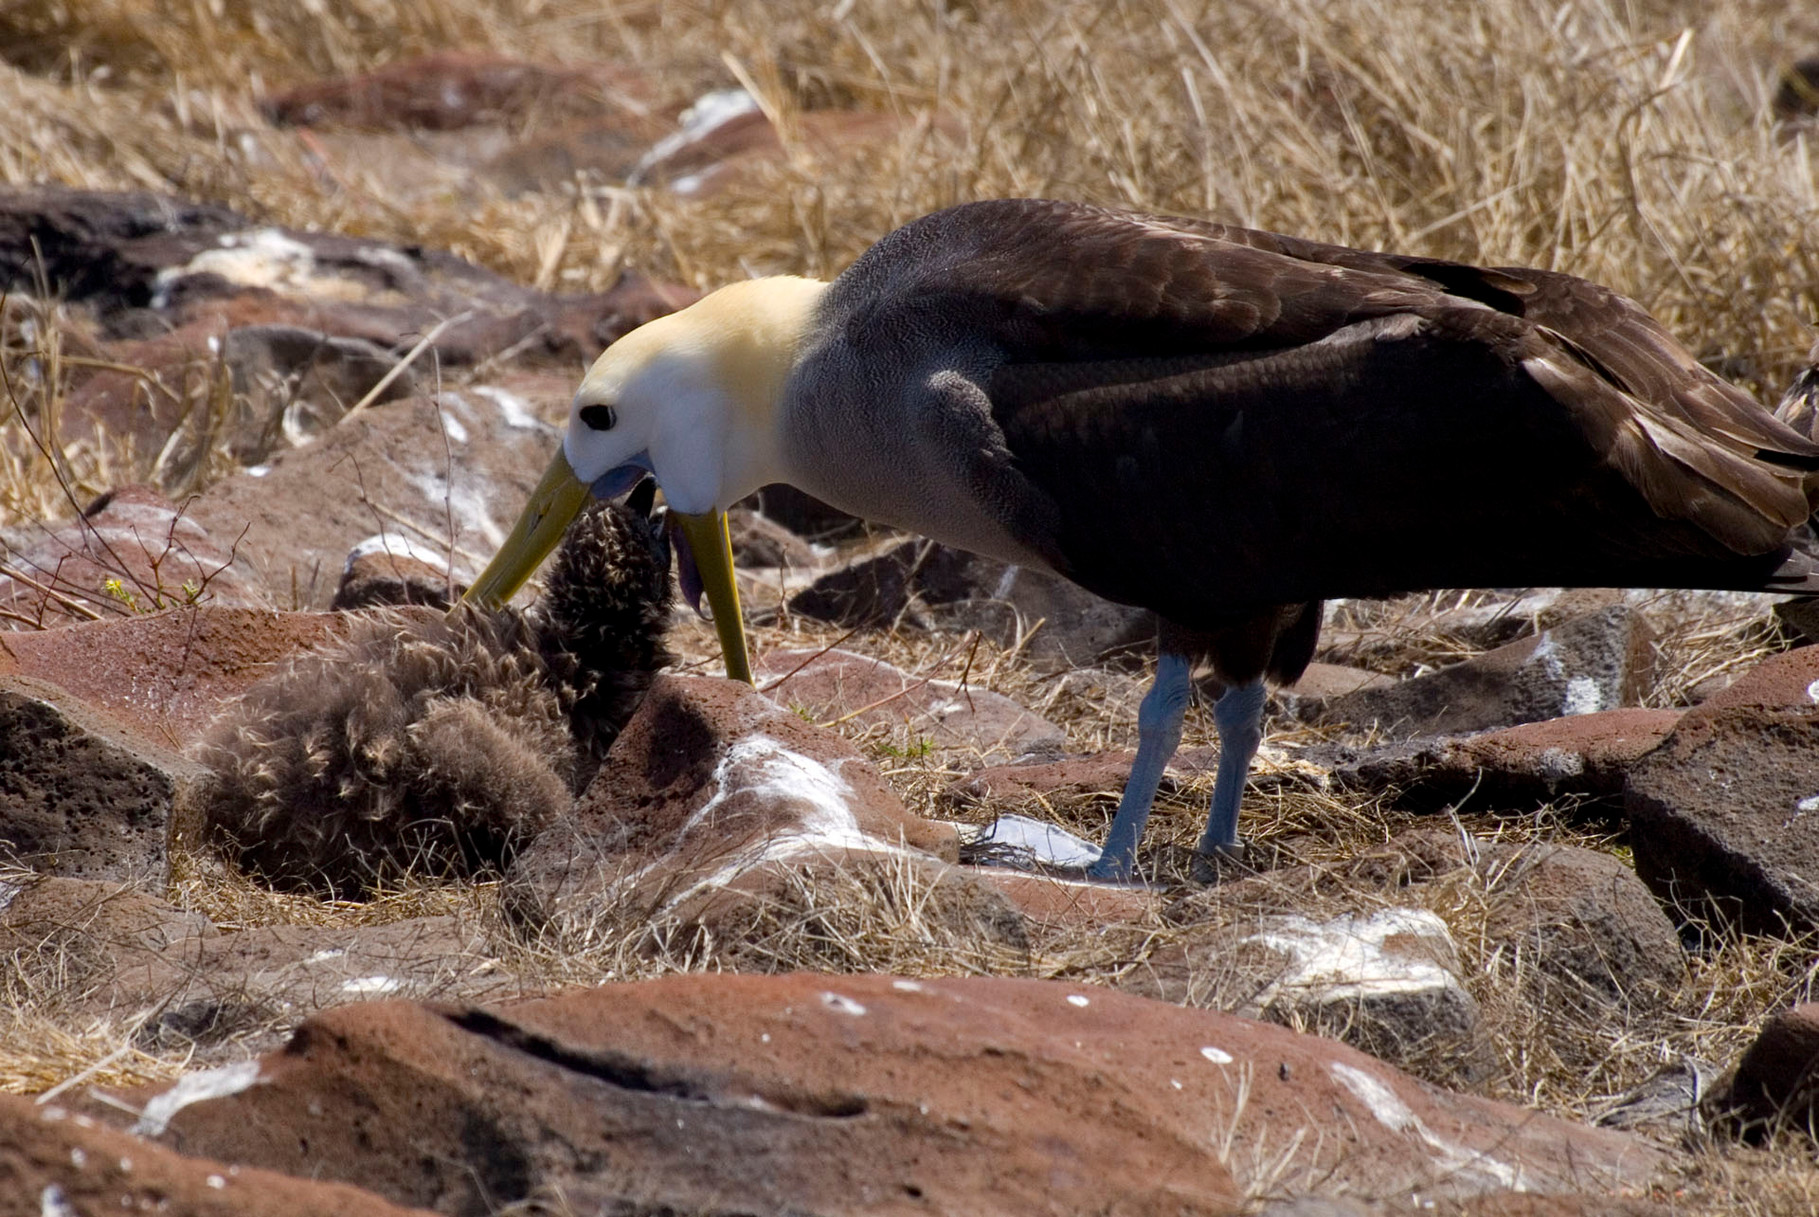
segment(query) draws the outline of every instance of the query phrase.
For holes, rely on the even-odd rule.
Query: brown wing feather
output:
[[[1570,446],[1622,477],[1599,493],[1636,492],[1658,518],[1689,523],[1731,553],[1754,555],[1774,551],[1819,499],[1819,445],[1782,424],[1754,401],[1704,368],[1639,306],[1600,286],[1558,273],[1510,267],[1486,268],[1365,251],[1192,220],[1134,214],[1039,199],[968,204],[926,217],[888,236],[834,285],[831,306],[854,346],[896,348],[909,361],[920,351],[961,352],[981,368],[999,367],[991,383],[995,415],[1050,401],[1050,415],[1067,403],[1145,400],[1145,382],[1168,382],[1178,397],[1181,374],[1198,370],[1207,392],[1248,392],[1253,407],[1295,408],[1244,376],[1276,372],[1212,373],[1357,331],[1403,319],[1445,335],[1445,349],[1478,348],[1468,362],[1487,370],[1452,387],[1467,395],[1517,367],[1541,393],[1526,393],[1498,380],[1498,409],[1557,412],[1575,437]],[[1370,406],[1347,441],[1368,457],[1369,428],[1395,427],[1395,385],[1376,383],[1354,398]],[[1489,448],[1496,425],[1462,433],[1445,460],[1499,470],[1505,455]],[[1294,452],[1268,454],[1284,471],[1283,495],[1320,494],[1321,488],[1294,483]],[[1383,527],[1415,527],[1383,503],[1352,502],[1346,510],[1385,513]],[[1368,377],[1378,365],[1360,355],[1334,366],[1329,375]],[[1702,548],[1676,533],[1663,537],[1663,553]],[[1547,463],[1555,449],[1532,448],[1528,458]],[[1404,377],[1424,370],[1391,360]]]

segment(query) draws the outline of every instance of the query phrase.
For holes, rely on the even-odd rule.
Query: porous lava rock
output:
[[[0,850],[17,863],[44,873],[149,885],[163,881],[168,865],[167,842],[174,825],[196,817],[207,775],[202,768],[96,711],[57,686],[28,677],[0,674]]]
[[[914,817],[852,745],[739,684],[713,678],[660,675],[574,808],[520,853],[505,876],[505,901],[520,924],[534,931],[574,932],[605,915],[629,916],[637,925],[728,916],[797,868],[825,864],[939,866],[958,857],[955,829]]]
[[[1630,770],[1625,793],[1638,872],[1662,900],[1696,915],[1715,916],[1764,930],[1819,928],[1819,647],[1808,646],[1770,658],[1723,691],[1685,713],[1664,743]]]
[[[195,607],[47,629],[0,634],[0,675],[15,674],[54,684],[146,738],[174,751],[190,744],[230,698],[239,695],[270,672],[273,664],[323,643],[343,626],[345,620],[336,614],[276,612],[250,609]]]
[[[13,1197],[4,1211],[46,1217],[86,1217],[90,1214],[156,1212],[192,1217],[424,1217],[432,1217],[425,1210],[402,1208],[371,1192],[342,1183],[324,1182],[182,1154],[99,1124],[56,1104],[40,1105],[19,1096],[0,1093],[0,1194]]]
[[[1156,632],[1155,616],[1146,610],[1108,602],[1059,577],[1014,566],[921,539],[901,542],[884,552],[827,573],[788,602],[791,613],[851,627],[888,626],[901,621],[920,627],[959,631],[977,629],[1003,648],[1015,647],[1039,672],[1054,673],[1107,661],[1133,661],[1153,649]]]
[[[925,980],[798,973],[784,976],[681,975],[490,1008],[379,1003],[334,1010],[306,1021],[285,1051],[260,1060],[255,1075],[168,1113],[161,1139],[226,1160],[370,1187],[393,1200],[460,1213],[558,1191],[579,1211],[716,1211],[735,1195],[741,1213],[1073,1213],[1102,1211],[1237,1214],[1259,1170],[1280,1190],[1428,1200],[1511,1192],[1599,1195],[1642,1186],[1663,1161],[1659,1151],[1625,1133],[1582,1127],[1487,1100],[1435,1090],[1343,1045],[1255,1022],[1062,983],[991,978]]]
[[[1466,736],[1433,737],[1363,749],[1342,745],[1310,750],[1307,759],[1330,762],[1333,781],[1344,789],[1387,795],[1397,806],[1423,811],[1467,805],[1472,809],[1525,809],[1561,799],[1620,810],[1628,769],[1662,742],[1680,719],[1681,710],[1629,708],[1552,719]]]
[[[223,479],[192,502],[188,513],[212,534],[238,537],[237,565],[288,608],[327,608],[332,601],[350,549],[372,537],[391,538],[395,549],[453,550],[458,571],[475,572],[498,545],[547,464],[555,435],[543,415],[555,416],[555,393],[571,394],[573,382],[549,380],[549,397],[533,401],[518,393],[490,394],[470,388],[394,403],[343,421],[312,445],[279,452],[268,465]]]
[[[1819,1003],[1808,1002],[1778,1012],[1769,1019],[1722,1083],[1708,1096],[1703,1107],[1717,1125],[1752,1140],[1760,1140],[1783,1128],[1800,1129],[1819,1139]]]
[[[836,648],[827,650],[779,649],[765,653],[754,672],[770,697],[821,722],[849,722],[892,729],[895,745],[909,752],[933,747],[964,750],[974,756],[1010,759],[1028,754],[1058,754],[1065,738],[1061,729],[1001,694],[964,686],[959,681],[914,676],[883,660]]]
[[[1449,1083],[1471,1085],[1489,1072],[1487,1046],[1481,1038],[1479,1005],[1461,982],[1458,950],[1444,922],[1428,910],[1394,907],[1324,919],[1289,913],[1190,924],[1120,980],[1125,991],[1182,1004],[1221,1009],[1327,1035],[1401,1066],[1424,1065],[1443,1058],[1448,1064],[1437,1072]],[[1169,916],[1180,919],[1186,911],[1177,904]]]
[[[1653,632],[1640,612],[1619,604],[1505,645],[1455,665],[1415,677],[1388,688],[1363,690],[1332,700],[1321,721],[1374,728],[1391,738],[1466,733],[1638,704],[1653,678]]]
[[[14,527],[0,545],[6,569],[0,573],[0,626],[44,628],[84,621],[117,618],[197,603],[226,608],[271,608],[269,596],[234,565],[234,538],[219,541],[203,525],[149,486],[129,485],[99,497],[72,520]]]

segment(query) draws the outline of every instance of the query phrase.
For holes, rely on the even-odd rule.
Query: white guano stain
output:
[[[463,529],[470,529],[485,539],[488,545],[496,549],[504,543],[505,533],[494,520],[484,496],[469,487],[454,487],[438,473],[419,473],[410,479],[429,505],[440,508],[446,505]]]
[[[1215,1064],[1223,1065],[1232,1063],[1235,1058],[1230,1053],[1211,1045],[1201,1047],[1199,1051],[1201,1056]]]
[[[151,1099],[145,1106],[139,1119],[130,1131],[136,1136],[154,1138],[162,1135],[177,1112],[196,1102],[232,1096],[248,1089],[260,1080],[260,1066],[258,1061],[253,1060],[183,1075],[174,1086]]]
[[[395,978],[382,975],[375,975],[366,977],[350,978],[343,981],[341,988],[344,993],[352,995],[381,995],[396,992],[402,987],[402,982]]]
[[[448,556],[447,551],[438,551],[413,541],[407,535],[382,533],[367,537],[351,548],[344,563],[343,574],[348,573],[359,559],[375,554],[385,554],[395,557],[408,558],[440,570],[446,567]]]
[[[471,392],[481,396],[495,404],[506,427],[511,429],[553,432],[557,429],[536,416],[525,399],[506,390],[493,386],[471,386]]]
[[[672,896],[661,911],[667,912],[702,892],[721,888],[759,865],[808,855],[853,850],[896,857],[921,858],[924,854],[865,834],[851,809],[852,789],[834,768],[800,754],[766,735],[752,735],[732,744],[715,768],[712,781],[715,793],[691,815],[677,835],[677,851],[730,799],[751,794],[764,803],[780,803],[796,810],[796,824],[781,827],[734,855],[717,869]],[[667,856],[625,878],[621,884],[632,886],[654,871],[674,865]]]
[[[1432,1150],[1436,1168],[1444,1172],[1518,1191],[1528,1190],[1520,1168],[1447,1140],[1432,1132],[1389,1085],[1366,1071],[1340,1062],[1332,1062],[1329,1067],[1336,1080],[1359,1100],[1381,1124],[1393,1132],[1412,1133]]]
[[[913,980],[899,979],[892,981],[892,988],[897,991],[915,993],[923,992],[924,988],[921,984]]]
[[[1812,702],[1819,703],[1819,680],[1815,680],[1808,685],[1805,690],[1807,698]]]
[[[704,95],[680,115],[680,129],[660,140],[649,149],[626,177],[627,186],[641,185],[649,171],[689,145],[702,139],[716,129],[740,117],[759,110],[758,102],[745,89],[716,90]],[[670,184],[672,191],[687,194],[699,189],[702,178],[697,174],[675,179]]]
[[[1563,716],[1583,715],[1601,711],[1606,708],[1602,689],[1597,681],[1590,677],[1578,676],[1568,679],[1563,707]]]
[[[862,1004],[843,995],[829,991],[824,991],[821,995],[822,1003],[834,1011],[853,1017],[864,1016],[867,1012],[867,1008]]]
[[[1067,1003],[1076,1007],[1084,1008],[1090,1005],[1090,999],[1084,995],[1076,994],[1070,994],[1066,998]]]
[[[1450,938],[1444,922],[1426,909],[1387,909],[1367,917],[1347,916],[1322,924],[1294,914],[1270,919],[1265,930],[1244,939],[1286,956],[1290,962],[1254,1000],[1256,1007],[1266,1009],[1282,998],[1312,993],[1322,1000],[1347,999],[1425,991],[1457,985],[1456,978],[1440,964],[1428,958],[1387,951],[1384,944],[1394,936],[1449,943]]]
[[[81,1217],[60,1187],[54,1183],[44,1187],[40,1195],[40,1217]]]
[[[315,258],[309,247],[276,228],[265,228],[221,235],[217,248],[201,251],[183,266],[161,269],[154,280],[153,309],[169,307],[171,289],[184,277],[201,274],[213,274],[237,286],[327,294],[310,291],[315,275]]]
[[[1801,814],[1819,811],[1819,794],[1814,794],[1798,799],[1795,804],[1796,813]]]

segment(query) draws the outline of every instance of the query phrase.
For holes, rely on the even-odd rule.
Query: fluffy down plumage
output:
[[[213,726],[198,751],[218,776],[205,817],[208,837],[250,872],[279,887],[353,896],[408,873],[460,877],[500,868],[519,847],[569,807],[659,669],[672,658],[663,641],[670,608],[669,553],[658,527],[645,515],[651,495],[641,491],[629,507],[596,505],[572,525],[551,566],[544,598],[529,612],[462,607],[451,617],[408,608],[350,614],[346,637],[329,648],[300,657],[252,689]]]

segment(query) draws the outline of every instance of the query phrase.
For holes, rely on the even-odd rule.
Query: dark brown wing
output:
[[[1132,517],[1220,532],[1220,541],[1173,539],[1167,569],[1201,568],[1250,581],[1244,589],[1203,587],[1186,598],[1264,604],[1447,585],[1554,583],[1745,586],[1767,577],[1760,562],[1725,568],[1735,556],[1775,554],[1819,494],[1819,448],[1706,370],[1636,305],[1594,284],[1551,272],[1470,266],[1360,251],[1223,226],[1039,200],[973,204],[926,217],[887,237],[834,285],[834,311],[853,342],[910,364],[937,351],[989,369],[993,415],[1022,473],[1061,506],[1063,563],[1098,591],[1162,608],[1155,589],[1118,586],[1113,572],[1129,568]]]

